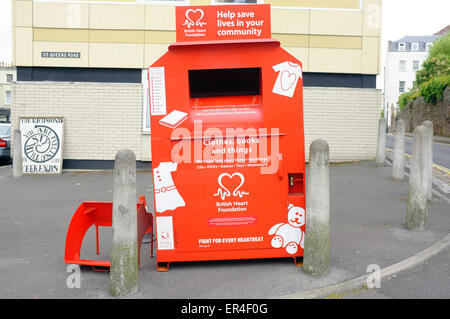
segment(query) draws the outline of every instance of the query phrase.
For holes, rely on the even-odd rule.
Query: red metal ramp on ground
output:
[[[99,234],[98,229],[100,226],[107,227],[112,227],[112,216],[113,202],[83,202],[74,213],[71,220],[66,237],[65,252],[65,264],[74,264],[90,266],[95,270],[98,270],[94,267],[110,267],[110,261],[106,260],[97,260],[81,259],[81,248],[84,237],[89,228],[94,225],[96,228],[96,239],[97,255],[99,255]],[[153,257],[153,217],[151,213],[146,210],[146,202],[144,196],[140,196],[137,204],[138,246],[138,260],[140,265],[140,253],[142,241],[145,234],[149,232],[151,239],[151,250],[150,257]]]

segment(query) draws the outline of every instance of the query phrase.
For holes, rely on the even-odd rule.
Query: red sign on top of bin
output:
[[[149,68],[149,93],[150,99],[152,155],[158,270],[168,270],[169,262],[209,260],[292,257],[297,258],[303,256],[303,245],[305,217],[304,178],[305,167],[304,155],[302,63],[279,46],[279,41],[270,38],[270,5],[224,5],[220,6],[176,7],[177,42],[171,45],[168,51]]]
[[[219,5],[217,6],[191,6],[193,7],[180,6],[176,7],[176,38],[178,42],[187,41],[212,41],[235,40],[262,39],[270,39],[271,35],[270,16],[270,5]]]

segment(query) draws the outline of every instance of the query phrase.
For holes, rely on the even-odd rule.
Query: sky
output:
[[[389,40],[397,40],[406,35],[431,35],[437,32],[446,26],[450,24],[450,0],[382,0],[382,12],[381,61],[380,70],[383,70],[385,54],[387,50],[387,44]],[[11,62],[11,15],[10,0],[0,0],[0,61]],[[377,80],[377,87],[382,88],[383,79],[380,75]]]

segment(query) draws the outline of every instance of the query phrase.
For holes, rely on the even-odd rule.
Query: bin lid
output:
[[[273,44],[277,46],[280,46],[280,41],[275,39],[247,39],[243,40],[234,40],[212,41],[200,41],[180,42],[176,42],[170,45],[169,46],[169,50],[175,49],[181,47],[195,46],[210,45],[215,45],[238,44],[259,44],[264,43]]]

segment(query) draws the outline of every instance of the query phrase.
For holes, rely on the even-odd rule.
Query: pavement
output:
[[[424,265],[439,253],[444,254],[450,242],[450,204],[440,197],[435,196],[429,204],[428,226],[426,231],[414,232],[404,228],[408,190],[408,180],[395,181],[390,178],[391,168],[388,163],[383,167],[376,167],[374,160],[354,163],[331,165],[330,242],[330,272],[325,276],[318,278],[308,275],[289,258],[279,259],[173,263],[168,272],[156,272],[156,258],[147,258],[150,249],[149,244],[143,246],[141,253],[141,265],[139,273],[139,292],[129,298],[172,298],[195,299],[224,298],[299,298],[344,297],[345,283],[360,278],[357,286],[351,286],[360,297],[389,297],[389,285],[384,285],[387,279]],[[16,179],[10,176],[11,166],[0,167],[0,241],[2,245],[0,252],[0,298],[112,298],[109,293],[109,274],[105,272],[95,272],[88,268],[81,268],[81,288],[68,288],[66,282],[70,274],[64,262],[64,250],[66,231],[71,218],[77,207],[84,201],[112,201],[113,176],[111,171],[78,173],[72,172],[49,176],[26,176]],[[111,229],[100,227],[100,257],[95,255],[95,229],[89,230],[83,242],[82,258],[108,259],[111,239]],[[148,207],[152,207],[152,172],[139,171],[137,175],[137,185],[138,195],[146,195]],[[373,264],[383,270],[381,290],[364,290],[361,285],[372,272]],[[443,288],[437,295],[441,298],[450,298],[450,276],[443,276],[440,281]],[[440,269],[445,275],[445,267]]]
[[[449,272],[450,266],[450,248],[446,248],[439,254],[431,258],[415,269],[405,271],[388,277],[382,284],[379,289],[365,290],[343,296],[343,299],[436,299],[449,298],[449,294],[450,276]]]

